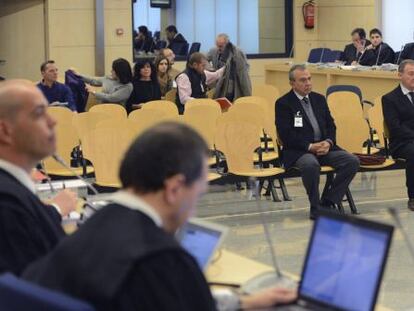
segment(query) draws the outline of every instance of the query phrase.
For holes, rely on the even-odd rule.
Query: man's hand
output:
[[[309,148],[308,151],[314,154],[317,154],[318,150],[321,148],[321,142],[317,142],[319,143],[312,143]]]
[[[265,308],[273,306],[277,304],[284,304],[292,302],[297,298],[297,291],[281,288],[269,288],[271,289],[266,289],[255,294],[244,296],[241,297],[241,305],[242,309],[254,309]]]
[[[316,153],[317,157],[318,156],[326,155],[328,153],[331,146],[329,142],[327,141],[321,141],[319,146],[320,146]]]
[[[51,204],[55,204],[59,207],[61,215],[61,216],[65,216],[70,215],[68,214],[76,209],[76,207],[78,198],[76,193],[70,190],[66,189],[61,191],[51,200]]]

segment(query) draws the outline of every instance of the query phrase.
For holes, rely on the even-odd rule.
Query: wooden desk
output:
[[[314,65],[308,65],[308,70],[312,73],[313,90],[324,95],[325,95],[327,88],[332,85],[345,84],[358,86],[361,90],[364,97],[362,98],[373,102],[376,97],[381,96],[391,91],[398,85],[399,81],[397,72],[382,71],[378,70],[360,71],[353,71],[343,70],[336,68],[319,68]],[[265,83],[273,85],[277,87],[282,95],[288,92],[291,88],[289,84],[288,73],[291,65],[285,64],[270,64],[265,66]]]
[[[218,258],[210,264],[206,272],[206,277],[209,282],[221,283],[238,284],[240,285],[258,274],[268,271],[272,271],[274,269],[269,266],[225,250],[221,250],[219,254],[217,254]],[[390,311],[392,310],[377,304],[376,311]]]

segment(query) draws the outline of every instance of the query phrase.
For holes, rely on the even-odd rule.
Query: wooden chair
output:
[[[167,100],[156,100],[154,101],[150,101],[144,104],[142,107],[143,110],[151,109],[154,110],[160,110],[164,112],[169,116],[174,117],[178,115],[178,110],[176,105],[174,102]]]
[[[138,136],[144,131],[150,127],[155,125],[158,123],[169,119],[168,115],[165,111],[153,109],[139,109],[135,110],[129,114],[127,123],[132,135],[133,139]]]
[[[67,108],[63,107],[48,107],[48,113],[57,121],[56,128],[56,152],[69,166],[71,163],[71,153],[74,148],[79,145],[79,138],[75,129],[72,123],[73,119],[76,114]],[[68,177],[75,177],[74,173],[65,168],[51,157],[49,157],[43,161],[45,172],[51,176]],[[73,169],[78,175],[82,175],[84,173],[82,167],[74,167]],[[93,168],[89,166],[90,167],[86,167],[86,173],[88,174],[93,172]]]
[[[93,106],[97,105],[101,104],[100,103],[93,94],[89,94],[88,99],[86,104],[85,109],[86,112],[90,110]],[[93,88],[97,91],[95,92],[100,92],[102,91],[102,87],[95,87]]]
[[[175,103],[176,99],[176,96],[177,90],[178,89],[174,88],[172,89],[165,94],[165,100]]]
[[[214,107],[220,115],[221,113],[221,109],[220,104],[216,101],[212,99],[206,98],[202,98],[198,99],[193,99],[186,102],[185,107],[186,110],[192,108],[190,107],[199,106],[205,106]],[[184,115],[186,112],[185,110]]]
[[[88,111],[90,112],[86,112],[75,114],[73,117],[73,124],[76,131],[78,135],[78,137],[82,139],[83,134],[84,135],[93,129],[95,129],[99,122],[103,121],[104,120],[110,119],[110,118],[107,114],[100,112],[92,111]]]
[[[274,107],[276,100],[280,97],[280,93],[278,89],[278,88],[272,85],[266,84],[253,83],[252,88],[252,96],[257,96],[266,98],[273,109],[274,111]]]
[[[252,119],[242,115],[233,114],[229,113],[225,113],[220,116],[217,121],[217,134],[215,140],[216,149],[224,153],[228,168],[228,173],[245,179],[249,177],[255,177],[262,183],[267,180],[269,189],[274,201],[280,201],[273,185],[273,180],[279,177],[284,173],[283,169],[278,167],[266,168],[255,168],[252,158],[260,142],[258,133],[261,129],[260,123],[252,121]]]
[[[104,103],[106,104],[101,104],[93,106],[89,111],[92,112],[99,112],[108,115],[110,118],[125,119],[127,118],[127,114],[126,110],[122,105],[109,103]]]

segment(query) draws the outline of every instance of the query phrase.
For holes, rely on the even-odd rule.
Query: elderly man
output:
[[[173,123],[162,123],[146,131],[135,140],[127,152],[121,165],[120,174],[123,189],[112,197],[111,203],[100,210],[77,231],[66,239],[48,256],[29,267],[23,276],[27,279],[90,302],[99,310],[144,310],[211,311],[216,310],[215,302],[205,279],[195,259],[182,248],[173,237],[176,232],[194,212],[198,199],[207,190],[207,167],[208,146],[196,132],[184,125]],[[233,305],[227,305],[226,310],[238,310],[242,308],[264,308],[277,303],[285,303],[294,299],[295,293],[289,290],[273,288],[257,294],[229,300]],[[162,152],[168,146],[168,152]]]
[[[0,271],[11,271],[18,274],[31,262],[44,255],[52,249],[65,234],[60,224],[62,215],[66,215],[76,207],[76,197],[74,193],[67,191],[61,192],[54,200],[55,206],[48,206],[42,203],[36,195],[34,184],[30,177],[30,173],[37,163],[55,152],[55,121],[48,115],[47,110],[48,103],[41,91],[28,81],[11,80],[0,83],[0,223]],[[56,211],[60,210],[61,215]]]
[[[362,28],[355,28],[351,33],[352,43],[345,46],[344,50],[341,56],[341,61],[345,62],[346,65],[356,64],[359,60],[366,47],[372,43],[366,39],[366,31]]]
[[[222,79],[217,83],[214,97],[217,98],[226,97],[229,101],[233,101],[240,97],[246,96],[250,96],[252,92],[251,81],[248,73],[249,67],[246,56],[240,49],[231,43],[227,34],[219,34],[216,39],[216,47],[212,49],[208,52],[207,59],[212,65],[215,70],[219,69],[226,66],[228,69]]]
[[[399,72],[400,84],[392,91],[382,97],[382,103],[384,119],[389,131],[390,151],[394,158],[402,158],[406,160],[406,184],[408,192],[408,209],[414,212],[414,60],[404,60],[399,66]]]
[[[310,218],[314,219],[321,209],[330,209],[336,204],[340,203],[348,187],[359,168],[359,161],[357,157],[341,149],[336,143],[336,128],[324,96],[312,91],[311,75],[304,65],[293,65],[289,72],[289,78],[292,90],[276,101],[276,126],[283,146],[282,161],[286,168],[296,167],[301,171],[303,184],[307,192],[310,203]],[[320,165],[331,166],[335,168],[335,176],[328,190],[320,200],[319,193]]]
[[[173,79],[177,78],[175,77],[181,72],[172,66],[175,64],[175,56],[174,52],[170,49],[169,48],[165,48],[160,50],[160,55],[162,55],[168,59],[170,64],[170,74]]]

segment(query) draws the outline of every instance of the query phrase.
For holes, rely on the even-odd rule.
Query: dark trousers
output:
[[[359,161],[357,157],[345,151],[340,150],[338,151],[331,151],[326,155],[317,157],[314,154],[308,153],[299,158],[295,163],[295,167],[301,171],[302,180],[310,202],[311,207],[317,208],[320,206],[320,202],[324,202],[337,204],[341,202],[347,190],[349,185],[357,172],[359,168]],[[319,189],[320,175],[320,166],[332,166],[335,170],[335,175],[329,188],[324,194],[324,197],[320,199]]]
[[[412,142],[400,148],[393,154],[394,158],[402,158],[406,160],[406,184],[407,188],[408,196],[410,199],[414,199],[414,142]]]

